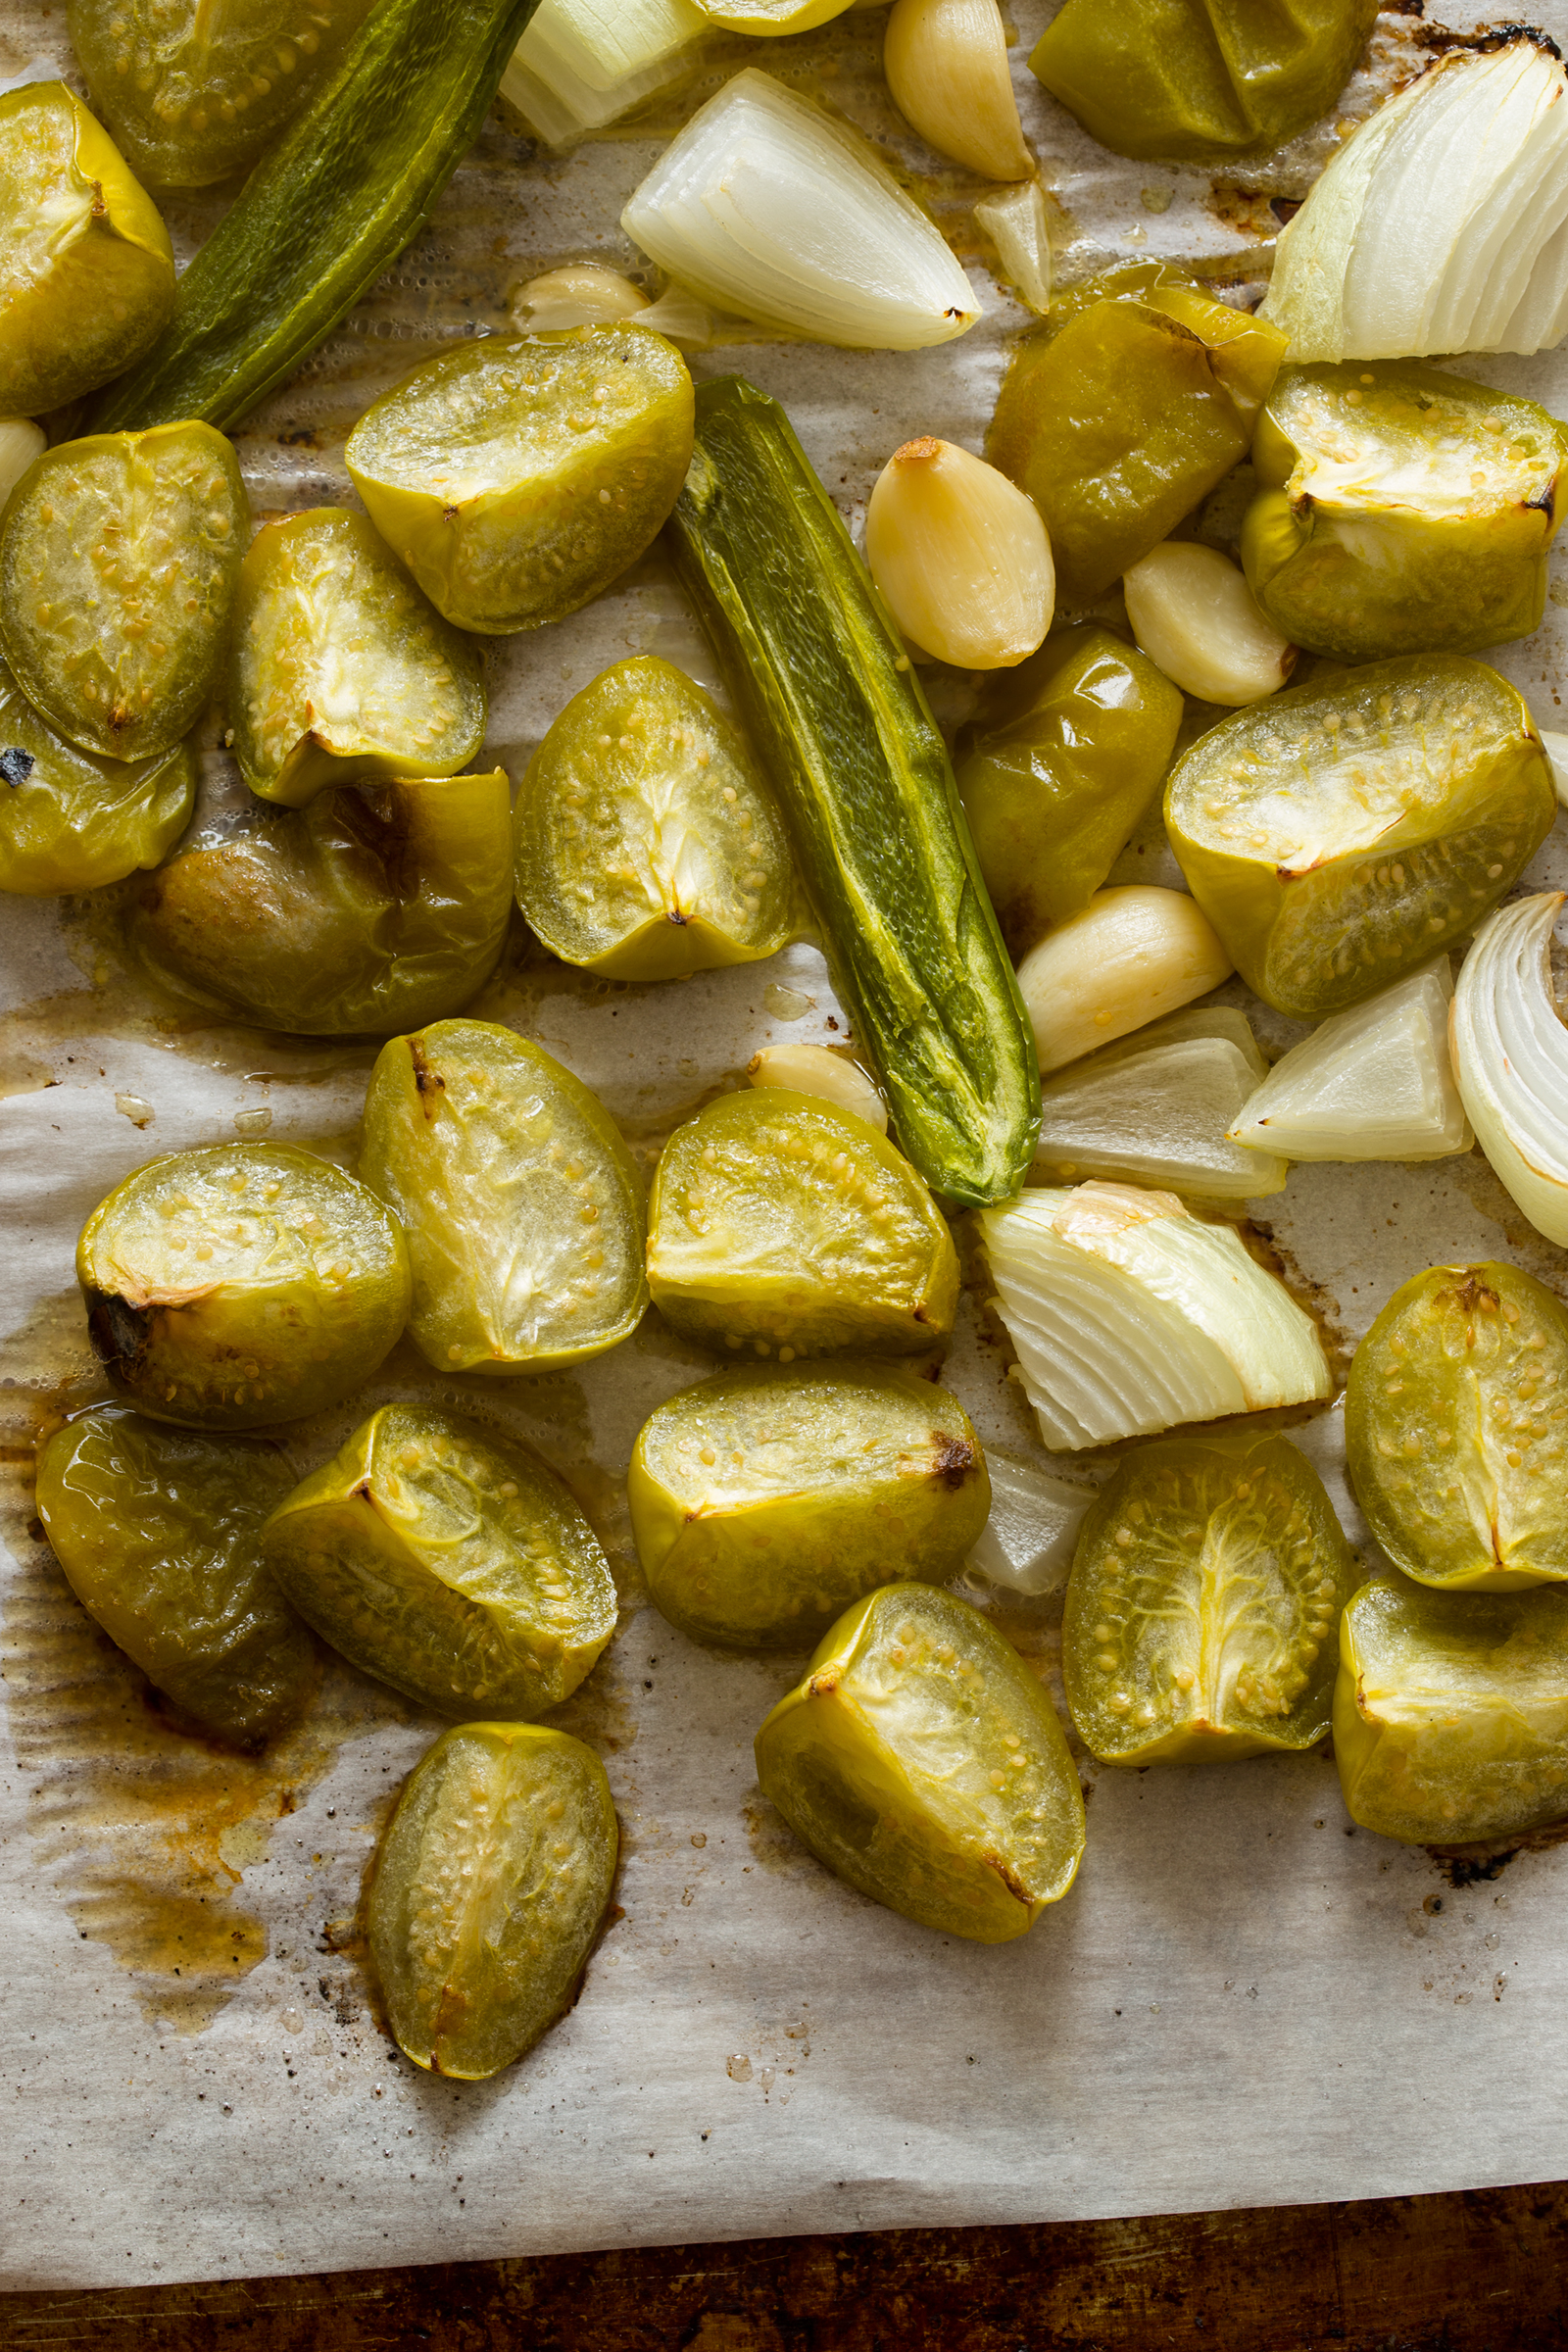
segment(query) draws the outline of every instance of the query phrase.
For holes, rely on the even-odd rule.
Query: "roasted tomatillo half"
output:
[[[434,611],[365,516],[344,509],[317,509],[265,525],[253,541],[240,573],[227,692],[233,748],[248,785],[265,799],[300,808],[325,787],[372,777],[453,774],[478,754],[486,728],[486,700],[477,651]]]
[[[1295,643],[1351,664],[1415,652],[1471,652],[1528,635],[1541,621],[1546,589],[1546,552],[1559,520],[1558,482],[1568,456],[1568,429],[1537,404],[1412,361],[1283,368],[1257,424],[1251,457],[1261,488],[1247,512],[1241,548],[1249,582],[1267,616]]]
[[[34,416],[74,401],[140,359],[156,340],[173,308],[175,277],[171,242],[161,217],[105,132],[62,81],[33,82],[0,95],[0,415]]]
[[[232,444],[205,423],[191,422],[64,442],[40,456],[12,493],[0,523],[0,648],[24,695],[57,731],[81,750],[129,762],[172,749],[200,717],[216,686],[249,523],[249,505]]]
[[[955,1397],[899,1366],[842,1361],[778,1368],[763,1364],[729,1372],[682,1392],[656,1410],[638,1435],[627,1491],[638,1550],[655,1603],[668,1620],[694,1639],[742,1646],[800,1648],[819,1638],[846,1606],[893,1577],[939,1584],[956,1573],[986,1525],[990,1483],[972,1425]]]
[[[645,552],[671,511],[692,458],[694,390],[684,361],[665,338],[632,323],[615,323],[518,337],[488,337],[427,359],[367,410],[348,440],[349,471],[376,526],[440,612],[461,627],[486,634],[512,633],[560,619],[584,605]]]
[[[675,1131],[660,1159],[650,1211],[648,1276],[654,1302],[677,1329],[705,1346],[789,1360],[848,1348],[902,1354],[927,1348],[953,1329],[958,1268],[951,1235],[922,1178],[893,1146],[865,1121],[817,1098],[773,1087],[722,1096]]]
[[[1239,1433],[1161,1441],[1130,1454],[1091,1507],[1080,1532],[1063,1613],[1063,1672],[1073,1720],[1086,1744],[1102,1762],[1140,1766],[1160,1761],[1218,1761],[1312,1746],[1329,1730],[1336,1622],[1355,1581],[1356,1567],[1316,1471],[1285,1439]]]
[[[378,1851],[368,1910],[370,1952],[392,2032],[405,2056],[431,2073],[467,2081],[487,2078],[519,2057],[568,2009],[609,1901],[618,1854],[617,1823],[604,1769],[590,1747],[564,1733],[525,1725],[479,1722],[455,1727],[435,1741],[408,1781]]]
[[[981,868],[1008,947],[1016,956],[1036,943],[1051,926],[1081,910],[1102,884],[1138,821],[1152,803],[1168,770],[1183,716],[1183,697],[1147,657],[1099,626],[1077,626],[1053,633],[1039,653],[1001,679],[960,752],[956,774]]]
[[[987,454],[1037,505],[1050,532],[1059,601],[1092,602],[1173,529],[1248,452],[1255,419],[1288,345],[1282,331],[1217,301],[1169,264],[1146,262],[1092,280],[1054,303],[1047,323],[1018,343],[998,398]]]
[[[334,66],[348,38],[368,12],[369,0],[228,0],[220,8],[180,0],[70,0],[69,23],[72,44],[88,87],[135,170],[157,187],[202,187],[248,169],[289,116]]]
[[[1557,807],[1549,766],[1528,709],[1517,691],[1489,666],[1461,656],[1414,656],[1322,677],[1233,714],[1200,738],[1173,769],[1165,795],[1166,832],[1192,891],[1247,983],[1275,1009],[1309,1020],[1362,1002],[1464,936],[1505,894],[1549,832]]]
[[[768,1715],[755,1740],[759,1780],[763,1792],[816,1857],[862,1893],[925,1927],[992,1944],[1023,1936],[1044,1907],[1068,1891],[1082,1856],[1086,1833],[1082,1792],[1066,1740],[1047,1691],[1009,1643],[968,1603],[930,1586],[895,1583],[871,1594],[841,1617],[814,1653],[804,1679]]]
[[[282,1421],[337,1401],[376,1369],[403,1330],[412,1296],[407,1253],[398,1224],[369,1189],[312,1152],[284,1144],[215,1145],[157,1158],[123,1180],[92,1212],[78,1241],[76,1260],[92,1343],[117,1388],[156,1419],[221,1429],[242,1429]]]
[[[1568,1819],[1568,1593],[1550,1587],[1520,1593],[1438,1593],[1392,1575],[1362,1586],[1344,1612],[1333,1718],[1334,1750],[1347,1809],[1362,1827],[1410,1842],[1451,1844],[1506,1838]]]
[[[540,941],[563,960],[623,980],[652,981],[768,956],[786,945],[794,930],[793,865],[781,816],[747,746],[708,695],[680,670],[655,657],[640,657],[612,665],[575,696],[551,726],[524,778],[515,809],[515,886],[518,905]]]
[[[156,867],[188,824],[195,803],[197,764],[188,741],[145,760],[127,762],[77,750],[39,717],[0,661],[0,890],[36,897],[92,890],[120,880],[141,867]]]
[[[255,821],[241,831],[221,821],[144,883],[130,912],[127,935],[145,966],[175,993],[271,1030],[312,1035],[385,1035],[461,1008],[489,977],[502,954],[510,919],[510,788],[504,770],[482,775],[374,781],[325,791],[300,811],[256,808]]]
[[[1030,70],[1102,146],[1135,159],[1214,163],[1266,150],[1294,138],[1330,109],[1352,73],[1373,28],[1379,0],[1119,0],[1108,10],[1102,0],[1066,0],[1029,58]]]
[[[260,1559],[259,1539],[264,1521],[291,1487],[292,1474],[278,1450],[263,1443],[171,1428],[119,1406],[95,1407],[55,1430],[38,1448],[37,1512],[69,1584],[90,1615],[183,1715],[219,1738],[243,1747],[259,1746],[299,1712],[316,1672],[311,1639]]]
[[[329,1463],[302,1483],[268,1521],[264,1554],[299,1613],[353,1664],[447,1716],[528,1718],[566,1699],[590,1671],[615,1629],[614,1586],[598,1539],[562,1479],[517,1441],[427,1405],[394,1404],[374,1412]]]
[[[542,1371],[601,1353],[629,1335],[646,1309],[644,1192],[638,1166],[602,1103],[571,1072],[537,1046],[502,1025],[455,1019],[389,1042],[375,1063],[366,1102],[361,1174],[397,1214],[407,1235],[414,1280],[411,1337],[437,1369],[508,1375]]]
[[[1433,1267],[1404,1283],[1384,1307],[1354,1354],[1345,1405],[1346,1448],[1355,1495],[1376,1538],[1393,1562],[1410,1577],[1433,1586],[1509,1590],[1568,1576],[1568,1481],[1563,1468],[1568,1419],[1568,1312],[1553,1292],[1521,1268],[1493,1263]]]

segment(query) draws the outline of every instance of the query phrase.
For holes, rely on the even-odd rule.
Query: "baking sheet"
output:
[[[400,1781],[440,1726],[346,1668],[330,1668],[311,1719],[261,1760],[234,1759],[170,1733],[132,1671],[72,1599],[30,1512],[30,1441],[41,1415],[99,1393],[71,1269],[79,1221],[107,1188],[152,1152],[261,1130],[349,1159],[371,1053],[195,1021],[151,997],[119,955],[111,906],[1,901],[0,947],[9,1001],[0,1127],[8,1560],[0,1592],[0,1895],[8,1925],[0,2052],[0,2282],[14,2286],[96,2285],[468,2258],[764,2232],[1054,2219],[1401,2193],[1550,2178],[1568,2171],[1559,2081],[1568,2052],[1567,1856],[1546,1849],[1456,1887],[1429,1856],[1349,1830],[1325,1757],[1084,1775],[1090,1845],[1077,1888],[1020,1942],[991,1950],[926,1933],[851,1893],[800,1851],[756,1790],[751,1735],[794,1672],[695,1647],[644,1606],[624,1510],[624,1464],[650,1407],[711,1366],[651,1315],[633,1342],[573,1373],[504,1385],[439,1380],[404,1346],[368,1392],[290,1439],[303,1471],[385,1396],[441,1396],[530,1438],[571,1480],[611,1549],[624,1609],[616,1642],[559,1720],[604,1752],[624,1833],[617,1909],[575,2010],[524,2062],[487,2085],[432,2082],[400,2060],[371,2015],[353,1924],[364,1867]],[[640,129],[543,158],[496,115],[416,248],[240,442],[257,511],[351,500],[341,439],[365,402],[427,348],[504,323],[509,286],[566,258],[632,264],[617,213],[692,94]],[[698,358],[699,376],[738,366],[781,398],[853,527],[891,449],[927,430],[979,447],[1016,310],[986,273],[966,212],[980,185],[944,170],[897,122],[875,78],[882,11],[771,46],[762,63],[832,99],[894,147],[964,255],[987,315],[970,336],[934,354],[856,355],[763,342]],[[514,1022],[596,1087],[643,1155],[768,1039],[842,1039],[844,1023],[814,951],[657,989],[579,983],[518,939],[478,1010]],[[1260,1212],[1293,1281],[1347,1346],[1404,1276],[1438,1257],[1509,1255],[1565,1291],[1564,1268],[1475,1155],[1432,1166],[1300,1167]],[[1332,125],[1237,187],[1100,154],[1039,90],[1022,64],[1051,7],[1015,8],[1024,124],[1054,192],[1062,271],[1142,254],[1187,255],[1223,283],[1264,266],[1277,196],[1302,193]],[[657,557],[572,621],[490,648],[491,754],[515,771],[567,697],[613,658],[656,650],[711,681],[711,662]],[[988,1442],[1033,1446],[1023,1403],[975,1288],[944,1370]],[[68,63],[60,12],[13,6],[0,21],[0,71]],[[1551,724],[1561,689],[1562,612],[1499,663]],[[1336,1412],[1293,1431],[1324,1472],[1369,1571],[1378,1561],[1345,1491]],[[1562,361],[1479,364],[1473,372],[1568,407]],[[1005,1627],[1049,1677],[1059,1602],[1004,1611]],[[1177,880],[1157,829],[1132,844],[1114,879]],[[1380,73],[1409,57],[1408,20],[1380,25]],[[214,216],[200,203],[171,216],[182,255]],[[1568,880],[1560,832],[1524,887]],[[1298,1032],[1249,1004],[1272,1046]],[[962,681],[939,677],[939,708],[961,710]],[[1240,507],[1228,491],[1208,517],[1220,537]],[[1346,94],[1344,120],[1372,100],[1364,76]]]

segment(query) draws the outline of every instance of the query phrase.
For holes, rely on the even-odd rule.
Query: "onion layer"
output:
[[[1276,1193],[1287,1183],[1288,1163],[1267,1145],[1248,1150],[1226,1137],[1267,1072],[1244,1014],[1215,1005],[1174,1015],[1079,1061],[1042,1085],[1043,1114],[1035,1170],[1054,1180],[1092,1176],[1122,1178],[1219,1200],[1238,1200]]]
[[[1453,993],[1447,958],[1444,956],[1353,1008],[1329,1017],[1279,1060],[1227,1133],[1232,1143],[1300,1161],[1427,1160],[1469,1151],[1473,1141],[1450,1064],[1447,1036],[1448,1006]]]
[[[699,45],[712,36],[709,17],[690,0],[541,0],[503,76],[502,92],[545,143],[559,147],[610,122],[695,64]]]
[[[1557,1009],[1551,980],[1550,952],[1554,920],[1565,902],[1562,894],[1548,893],[1504,905],[1485,920],[1462,966],[1450,1016],[1450,1049],[1460,1095],[1487,1160],[1527,1218],[1543,1235],[1559,1246],[1568,1246],[1568,1031]]]
[[[970,1551],[968,1564],[994,1583],[1019,1593],[1035,1597],[1054,1591],[1067,1581],[1078,1532],[1095,1492],[1049,1475],[1023,1459],[986,1446],[986,1466],[991,1482],[991,1511],[985,1530]]]

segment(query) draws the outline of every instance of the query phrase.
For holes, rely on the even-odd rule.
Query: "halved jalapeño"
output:
[[[1082,1788],[1059,1722],[1042,1682],[980,1612],[954,1595],[917,1584],[894,1584],[872,1594],[843,1616],[824,1639],[800,1685],[772,1710],[756,1737],[760,1788],[815,1856],[858,1891],[927,1928],[989,1943],[1015,1939],[1071,1887],[1085,1845]]]
[[[0,890],[35,897],[93,890],[121,880],[140,868],[156,867],[185,829],[196,802],[197,762],[188,741],[142,761],[125,762],[76,749],[40,718],[0,662]]]
[[[233,446],[211,426],[193,421],[61,443],[38,459],[11,494],[0,529],[0,648],[24,695],[57,731],[81,750],[129,762],[172,749],[200,717],[217,684],[251,514]]]
[[[437,776],[455,773],[478,753],[485,733],[486,700],[477,651],[429,605],[366,517],[343,509],[318,509],[267,524],[256,536],[241,570],[229,669],[229,712],[234,752],[247,782],[262,798],[300,808],[323,788],[370,776]]]
[[[1335,1626],[1354,1582],[1355,1566],[1321,1482],[1307,1460],[1284,1439],[1241,1433],[1158,1442],[1129,1456],[1091,1507],[1079,1536],[1063,1615],[1063,1671],[1073,1721],[1086,1745],[1102,1762],[1141,1766],[1159,1761],[1217,1761],[1312,1746],[1329,1729]]]

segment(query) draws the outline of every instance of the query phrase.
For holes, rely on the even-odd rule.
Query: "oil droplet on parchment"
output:
[[[745,2052],[732,2054],[726,2061],[726,2072],[730,2080],[740,2082],[751,2082],[753,2072],[752,2061]]]

